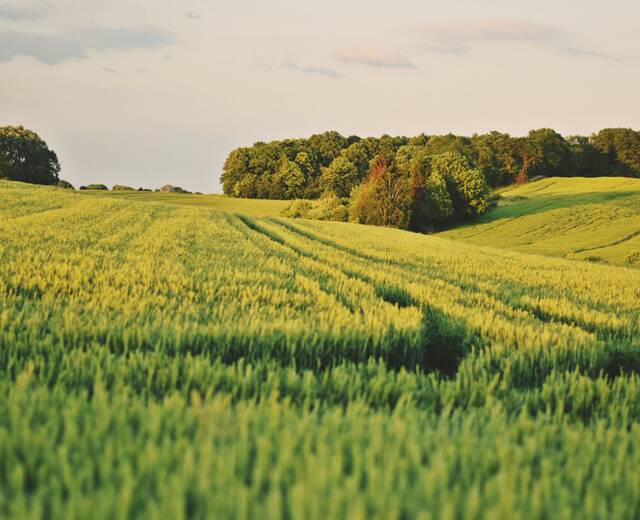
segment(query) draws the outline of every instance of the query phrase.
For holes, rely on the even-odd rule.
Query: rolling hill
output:
[[[150,203],[160,203],[166,205],[193,206],[207,208],[223,212],[241,213],[253,216],[277,216],[289,205],[291,201],[283,200],[251,199],[235,198],[212,194],[190,194],[155,192],[120,191],[84,190],[77,193],[83,196],[112,197],[132,201]]]
[[[116,196],[99,197],[16,183],[0,183],[0,516],[11,518],[347,518],[638,518],[640,506],[640,270],[553,258],[384,228],[219,212],[205,206],[137,202]]]
[[[510,249],[524,252],[611,263],[640,265],[640,178],[588,178],[548,178],[503,191],[497,208],[490,211],[474,223],[443,232],[440,236],[476,244]]]

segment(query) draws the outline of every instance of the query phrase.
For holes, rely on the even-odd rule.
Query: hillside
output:
[[[116,196],[97,197],[35,186],[0,183],[0,516],[14,518],[214,517],[219,518],[638,518],[640,506],[640,270],[500,250],[387,228],[223,213],[206,207],[138,203]]]
[[[503,191],[499,206],[472,224],[441,233],[440,236],[477,244],[511,249],[524,252],[622,264],[627,263],[640,265],[640,179],[617,178],[548,178]]]
[[[133,201],[149,203],[159,203],[172,205],[204,207],[224,212],[238,212],[253,216],[273,216],[278,215],[289,205],[291,201],[259,199],[232,198],[221,195],[189,194],[156,192],[83,190],[77,193],[84,196],[97,196],[118,198]]]

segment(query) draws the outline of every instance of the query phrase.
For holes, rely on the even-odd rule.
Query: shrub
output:
[[[124,185],[114,185],[112,188],[113,191],[135,191],[135,189],[131,187]]]
[[[335,195],[330,195],[321,199],[315,200],[296,200],[291,203],[289,207],[282,212],[283,216],[291,218],[305,218],[317,220],[340,221],[347,221],[349,216],[349,208],[348,210],[349,199],[336,197]]]
[[[190,192],[178,186],[168,185],[166,185],[156,191],[162,192],[175,193],[181,193],[185,194],[190,193]]]
[[[60,179],[56,184],[57,187],[65,189],[74,189],[74,187],[70,182]]]
[[[82,186],[81,185],[80,190],[97,190],[102,191],[109,190],[107,186],[103,184],[88,184],[90,185]]]

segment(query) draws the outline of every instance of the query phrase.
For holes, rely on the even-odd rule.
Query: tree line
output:
[[[449,222],[481,215],[489,205],[489,189],[526,181],[537,176],[617,176],[640,177],[640,133],[630,129],[619,128],[605,129],[589,137],[577,136],[564,137],[552,129],[545,128],[530,131],[526,137],[515,137],[497,131],[469,137],[453,135],[419,135],[415,137],[394,137],[386,135],[376,138],[345,137],[334,131],[314,135],[309,138],[257,143],[232,151],[226,160],[221,180],[225,194],[234,197],[278,199],[298,199],[287,211],[288,216],[352,221],[423,231],[436,228]]]
[[[361,183],[371,170],[372,164],[380,154],[390,162],[403,147],[419,147],[428,155],[437,155],[448,152],[458,153],[469,159],[484,173],[489,186],[498,187],[518,182],[518,177],[551,176],[613,176],[640,177],[640,133],[632,129],[618,128],[605,129],[589,137],[579,136],[565,137],[551,129],[532,130],[526,137],[515,137],[497,131],[468,137],[450,134],[429,136],[424,134],[414,137],[392,137],[387,135],[377,138],[344,137],[334,130],[308,138],[256,143],[252,146],[234,149],[226,160],[221,178],[224,194],[235,197],[285,199],[318,198],[328,191],[340,197],[349,196],[353,188]]]

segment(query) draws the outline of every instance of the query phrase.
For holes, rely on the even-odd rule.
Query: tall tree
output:
[[[371,170],[365,182],[354,190],[350,211],[351,219],[364,224],[376,225],[406,229],[410,218],[411,195],[408,180],[398,172],[394,162],[388,163],[384,155],[379,155],[373,162]]]
[[[597,134],[591,137],[591,141],[595,147],[603,153],[606,159],[608,175],[615,175],[640,177],[640,134],[632,129],[620,128],[609,128],[601,131]]]
[[[568,176],[572,174],[572,168],[573,164],[571,148],[565,139],[560,134],[549,128],[541,128],[543,129],[533,130],[529,133],[527,138],[530,143],[529,150],[534,151],[535,159],[530,166],[528,173],[533,176]]]
[[[15,127],[0,127],[0,155],[4,156],[0,166],[0,177],[23,182],[39,184],[56,184],[59,179],[60,166],[57,156],[37,134],[21,126]]]
[[[358,171],[355,165],[345,157],[341,155],[334,159],[328,167],[323,168],[320,181],[321,186],[325,192],[332,193],[339,197],[348,197],[351,191],[359,182],[359,178]]]

